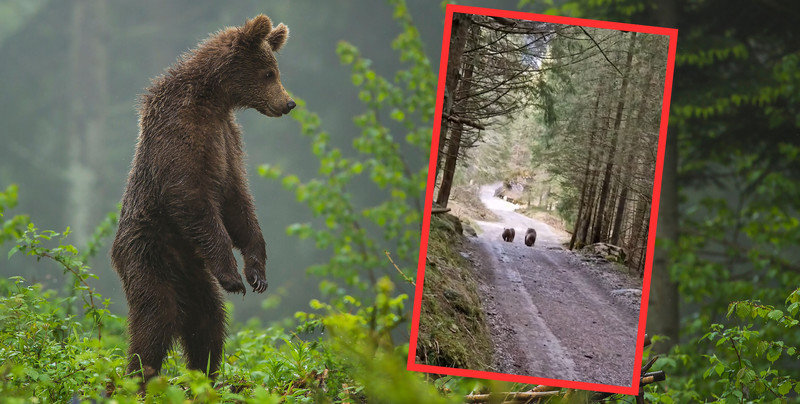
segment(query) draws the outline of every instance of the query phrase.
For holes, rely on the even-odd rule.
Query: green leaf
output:
[[[748,304],[744,303],[740,303],[736,305],[736,315],[743,319],[749,316],[751,312],[751,308]]]
[[[268,164],[263,164],[258,167],[258,172],[260,176],[270,179],[274,179],[278,178],[281,174],[281,170],[277,166],[273,166]]]
[[[721,363],[717,363],[717,364],[714,369],[718,376],[721,376],[724,370],[725,370],[725,366]]]
[[[286,189],[291,189],[301,182],[300,181],[298,177],[293,175],[288,175],[283,179],[282,184]]]
[[[741,380],[742,383],[746,385],[750,385],[755,379],[756,375],[754,371],[751,369],[746,368],[742,368],[737,374],[737,379]]]
[[[787,311],[793,316],[796,316],[800,310],[800,302],[794,302],[787,307]]]
[[[18,245],[14,245],[16,246],[12,247],[8,254],[8,259],[10,259],[14,254],[20,250],[20,246]]]
[[[764,354],[768,348],[770,344],[765,341],[761,341],[757,344],[756,351],[756,356],[760,356]]]
[[[767,316],[769,316],[767,317],[773,320],[778,320],[782,318],[783,316],[783,312],[780,310],[774,309],[776,310],[772,310]]]
[[[726,316],[728,318],[731,316],[735,309],[736,309],[737,305],[736,303],[731,303],[728,308],[728,310]]]
[[[780,347],[771,347],[767,352],[766,356],[767,360],[771,362],[775,362],[781,355],[782,351]]]
[[[393,109],[390,115],[390,118],[397,121],[402,121],[405,119],[405,115],[403,111],[399,109]]]

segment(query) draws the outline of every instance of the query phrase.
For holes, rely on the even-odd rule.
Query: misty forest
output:
[[[464,206],[480,204],[474,188],[504,179],[511,198],[563,228],[573,249],[599,240],[625,246],[629,271],[641,274],[653,177],[665,59],[663,37],[615,32],[586,33],[573,27],[547,37],[525,62],[540,69],[535,80],[527,70],[510,71],[520,54],[499,54],[491,74],[473,81],[509,87],[502,100],[488,91],[460,104],[458,88],[445,88],[445,111],[435,110],[445,2],[409,0],[322,2],[236,1],[107,2],[100,0],[0,0],[0,270],[0,402],[389,402],[793,402],[800,394],[800,273],[798,203],[800,199],[800,39],[796,29],[800,16],[790,1],[646,0],[463,1],[459,4],[676,28],[679,32],[646,329],[652,340],[641,361],[647,372],[663,372],[667,379],[645,385],[639,397],[406,371],[433,127],[437,114],[443,113],[437,181],[434,200],[441,209],[473,195]],[[110,266],[109,247],[117,229],[119,205],[136,143],[138,95],[185,51],[223,27],[240,25],[261,12],[290,27],[289,40],[277,55],[283,85],[298,104],[288,116],[270,119],[251,109],[236,113],[245,146],[248,180],[268,252],[266,294],[226,295],[228,333],[218,378],[211,380],[202,371],[188,370],[180,348],[170,351],[159,376],[150,381],[143,396],[137,379],[127,374],[126,304],[119,277]],[[427,249],[446,257],[447,268],[467,273],[456,247],[464,240],[433,214]],[[481,301],[467,299],[460,304],[458,321],[485,328]],[[446,65],[448,74],[481,59],[478,51]],[[516,29],[500,20],[464,31]],[[457,287],[474,291],[477,282],[466,274]],[[571,56],[580,54],[593,58],[593,70]],[[460,325],[454,342],[473,340]]]

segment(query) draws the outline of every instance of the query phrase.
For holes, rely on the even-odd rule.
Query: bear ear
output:
[[[277,52],[285,43],[288,38],[289,30],[287,26],[282,23],[280,23],[275,29],[270,32],[266,39],[269,45],[273,52]]]
[[[246,45],[259,44],[263,43],[264,39],[272,32],[272,22],[266,15],[260,14],[254,18],[246,21],[246,23],[239,29],[239,42]]]

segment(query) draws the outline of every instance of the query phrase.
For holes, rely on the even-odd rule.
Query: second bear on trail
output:
[[[531,228],[528,228],[526,232],[524,242],[526,246],[533,246],[535,242],[537,234],[536,233],[535,229]]]
[[[159,372],[166,354],[176,339],[183,345],[188,368],[207,371],[214,377],[221,361],[226,328],[221,288],[230,293],[246,293],[232,249],[240,250],[244,262],[243,275],[255,292],[262,293],[268,288],[265,274],[266,248],[246,180],[240,130],[234,119],[234,110],[252,108],[270,117],[277,117],[290,112],[296,105],[282,86],[275,54],[287,41],[288,29],[282,23],[274,28],[268,16],[260,15],[240,26],[224,29],[214,34],[182,57],[148,88],[140,103],[140,133],[122,204],[118,231],[111,250],[112,262],[121,279],[129,306],[129,373],[142,376],[145,382]]]

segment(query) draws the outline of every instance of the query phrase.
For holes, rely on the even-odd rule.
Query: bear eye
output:
[[[269,79],[273,77],[273,75],[274,75],[272,71],[264,71],[263,76],[265,79]]]

